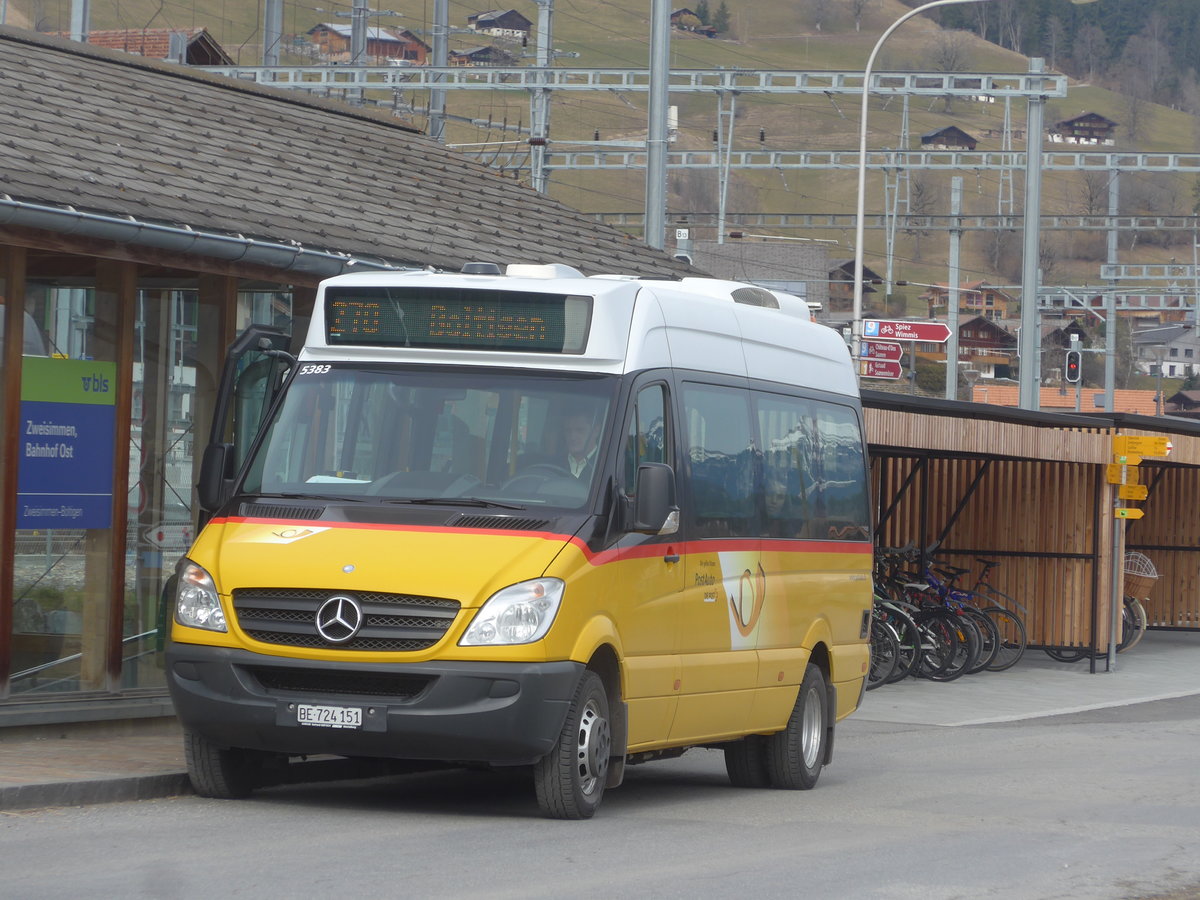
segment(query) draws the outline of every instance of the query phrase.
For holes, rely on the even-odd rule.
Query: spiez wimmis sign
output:
[[[22,358],[21,419],[19,452],[17,528],[21,529],[86,528],[111,528],[114,460],[116,365],[111,362],[33,357]]]

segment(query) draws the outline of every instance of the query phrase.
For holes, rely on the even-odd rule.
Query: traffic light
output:
[[[1066,381],[1072,383],[1079,383],[1081,376],[1081,351],[1075,350],[1067,350],[1065,357],[1065,364],[1064,368]]]

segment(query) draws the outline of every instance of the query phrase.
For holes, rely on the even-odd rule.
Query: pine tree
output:
[[[723,34],[729,31],[730,23],[730,13],[725,0],[721,0],[716,12],[712,18],[712,25],[718,34]]]
[[[708,0],[699,0],[694,10],[696,16],[703,25],[710,25],[709,19],[710,15]]]

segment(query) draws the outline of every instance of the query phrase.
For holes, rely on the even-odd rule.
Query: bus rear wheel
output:
[[[595,671],[585,670],[578,686],[563,727],[553,749],[533,767],[538,804],[545,815],[558,819],[584,819],[592,817],[601,802],[606,784],[612,745],[608,700],[603,683]]]
[[[767,774],[772,787],[795,790],[807,790],[815,787],[826,757],[830,720],[827,687],[824,674],[818,666],[809,663],[793,711],[784,730],[767,737],[765,743]]]

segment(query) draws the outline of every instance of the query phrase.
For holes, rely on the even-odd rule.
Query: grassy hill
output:
[[[847,0],[834,0],[819,30],[808,0],[727,0],[732,26],[729,36],[716,40],[677,31],[672,33],[672,68],[733,67],[788,70],[860,70],[879,34],[908,8],[895,0],[875,0],[856,31]],[[807,96],[767,97],[740,94],[733,142],[736,149],[856,149],[858,140],[858,97]],[[554,47],[565,54],[556,64],[571,67],[644,67],[648,64],[649,0],[560,0],[554,13]],[[261,60],[259,5],[220,0],[165,3],[158,0],[93,0],[92,28],[206,27],[239,63],[254,64]],[[728,193],[728,213],[852,213],[856,191],[855,172],[791,171],[734,174]],[[642,140],[647,132],[644,94],[559,93],[553,99],[551,137],[554,141]],[[492,123],[491,129],[452,124],[446,131],[450,145],[484,144],[513,178],[527,175],[527,155],[520,145],[494,143],[518,137],[503,126],[529,125],[528,97],[520,90],[449,93],[450,113]],[[587,212],[637,212],[643,207],[644,185],[641,172],[556,173],[552,176],[551,194]],[[941,99],[913,98],[909,106],[909,149],[919,146],[919,135],[952,124],[980,138],[979,149],[1001,149],[999,137],[982,137],[1003,127],[1004,105],[959,101],[948,111]],[[1103,253],[1103,234],[1045,234],[1047,283],[1095,283]],[[1120,137],[1124,149],[1193,152],[1197,120],[1181,112],[1143,102],[1136,110],[1139,135]],[[1192,177],[1132,175],[1122,178],[1123,212],[1176,214],[1192,212]],[[930,71],[941,31],[932,20],[918,16],[891,36],[875,68]],[[964,239],[963,276],[1011,284],[1019,274],[1019,238],[1003,247],[985,235],[973,234]],[[945,281],[946,239],[937,235],[902,235],[896,247],[895,277],[920,282]],[[711,148],[719,108],[713,96],[674,94],[680,125],[676,148]],[[1049,101],[1047,123],[1090,109],[1123,123],[1132,117],[1129,100],[1099,86],[1073,86],[1068,99]],[[717,210],[717,175],[710,171],[673,172],[669,180],[669,214]],[[1084,213],[1096,202],[1097,184],[1081,175],[1048,173],[1044,180],[1043,212]],[[963,32],[955,32],[965,51],[965,70],[981,72],[1026,72],[1028,59]],[[69,29],[70,0],[8,0],[9,23],[46,30]],[[284,32],[301,36],[319,22],[348,22],[349,0],[320,8],[290,2],[285,8]],[[965,172],[964,213],[996,213],[1001,185],[999,172]],[[898,146],[902,101],[879,98],[871,102],[869,147]],[[406,28],[428,37],[433,4],[425,0],[396,0],[387,7],[404,15],[373,18],[371,24]],[[948,213],[950,173],[913,173],[909,184],[918,185],[931,213]],[[1173,246],[1140,239],[1135,258],[1126,251],[1123,261],[1151,262],[1191,258],[1189,234]],[[450,4],[451,28],[464,30],[467,16],[488,7],[455,1]],[[870,213],[884,210],[882,177],[870,175],[866,206]],[[882,268],[883,235],[868,233],[868,264]],[[450,36],[451,49],[480,45],[480,37],[455,29]],[[838,239],[848,256],[853,236],[817,231],[803,236]],[[511,5],[536,22],[538,9],[531,0],[517,0]],[[1014,101],[1011,112],[1014,127],[1024,129],[1025,105]],[[1013,177],[1017,210],[1022,206],[1022,174]],[[404,96],[415,108],[425,105],[424,96]]]

